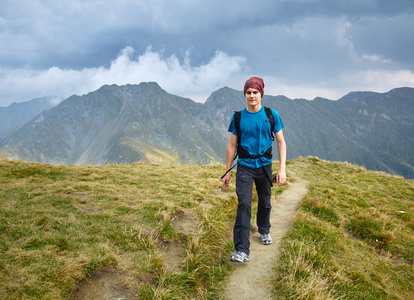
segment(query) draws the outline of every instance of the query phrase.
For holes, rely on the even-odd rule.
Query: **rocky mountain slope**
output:
[[[25,160],[63,164],[90,164],[101,165],[111,163],[126,163],[138,161],[153,162],[197,163],[201,164],[217,162],[221,153],[225,151],[225,144],[221,134],[212,129],[212,122],[202,105],[191,100],[168,94],[155,83],[141,83],[140,85],[112,86],[104,86],[98,90],[83,96],[72,96],[50,110],[44,112],[4,139],[3,146],[10,156],[18,157]]]
[[[192,163],[201,164],[225,161],[225,152],[229,137],[227,130],[233,111],[245,108],[245,99],[242,92],[225,87],[214,92],[204,104],[169,94],[154,83],[142,83],[138,85],[115,86],[104,86],[98,90],[82,96],[72,96],[49,110],[42,113],[16,130],[0,141],[3,155],[33,161],[66,164],[90,164],[127,163],[137,161],[171,163]],[[333,161],[345,161],[363,166],[372,170],[380,170],[414,179],[414,88],[399,88],[383,94],[370,92],[353,92],[336,101],[320,98],[311,101],[302,99],[291,100],[283,96],[264,96],[262,103],[278,111],[285,125],[284,133],[288,148],[288,159],[310,155]]]

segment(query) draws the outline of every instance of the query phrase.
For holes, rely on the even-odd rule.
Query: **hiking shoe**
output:
[[[249,256],[246,253],[239,251],[238,252],[231,255],[230,257],[230,261],[235,262],[250,262]]]
[[[263,245],[268,245],[272,243],[272,239],[270,235],[271,234],[262,234],[260,235],[261,239]]]

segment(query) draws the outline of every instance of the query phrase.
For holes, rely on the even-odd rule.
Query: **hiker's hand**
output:
[[[283,186],[286,182],[287,178],[286,177],[286,172],[283,170],[281,170],[279,169],[276,175],[276,182],[278,183],[278,187],[279,187]]]
[[[224,189],[225,188],[229,187],[230,175],[230,173],[228,173],[223,177],[222,181]]]

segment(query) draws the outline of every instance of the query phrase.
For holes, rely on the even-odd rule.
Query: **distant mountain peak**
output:
[[[43,111],[51,108],[62,100],[58,97],[50,96],[45,96],[47,97],[36,98],[29,101],[17,103],[14,102],[7,107],[0,107],[0,139],[6,136],[7,133],[35,117]]]
[[[376,97],[379,95],[390,95],[404,97],[413,98],[414,100],[414,88],[408,87],[401,87],[399,88],[395,88],[385,93],[380,93],[368,91],[354,91],[349,93],[338,100],[339,101],[348,101],[353,100],[362,101],[371,98]]]
[[[369,98],[373,96],[378,95],[378,93],[367,91],[353,91],[344,96],[339,99],[338,100],[338,101],[342,101],[363,100]]]
[[[414,99],[414,88],[408,87],[400,87],[402,88],[397,88],[393,89],[386,94],[390,95],[394,95],[397,96],[410,98]]]
[[[43,114],[41,118],[34,118],[3,141],[3,147],[8,149],[12,155],[16,154],[24,160],[64,164],[90,164],[101,165],[111,163],[128,163],[137,161],[152,162],[162,160],[153,153],[157,152],[169,162],[202,164],[222,161],[221,154],[225,152],[225,146],[221,133],[211,129],[209,124],[213,123],[203,105],[190,100],[169,94],[153,81],[136,85],[105,85],[93,92],[80,96],[73,96],[63,101],[57,106]]]

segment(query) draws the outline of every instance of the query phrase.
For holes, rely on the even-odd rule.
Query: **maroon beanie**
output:
[[[258,90],[261,94],[262,98],[264,94],[264,82],[262,78],[256,77],[252,77],[246,81],[244,88],[244,94],[246,94],[247,89],[252,88]]]

